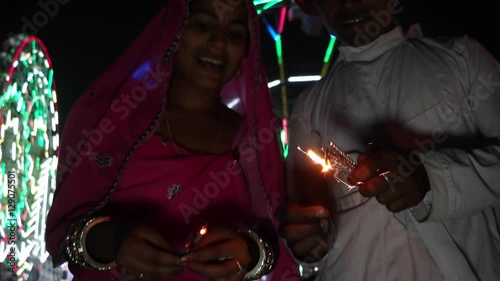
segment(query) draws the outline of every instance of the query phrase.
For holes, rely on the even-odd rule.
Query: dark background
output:
[[[17,33],[23,31],[33,34],[42,39],[47,48],[53,63],[58,91],[60,122],[63,123],[68,112],[75,100],[92,81],[113,62],[132,41],[152,17],[164,5],[165,0],[96,1],[92,0],[2,0],[0,7],[0,40],[4,40],[9,33]],[[500,54],[500,44],[497,37],[500,17],[493,7],[494,1],[483,0],[458,2],[447,0],[414,0],[406,16],[411,21],[420,20],[423,24],[425,32],[429,34],[465,33],[479,41],[498,58]],[[286,23],[283,37],[284,57],[287,75],[320,74],[321,62],[328,43],[329,36],[324,32],[319,36],[310,36],[303,32],[300,19]],[[268,81],[278,79],[278,73],[274,43],[264,27],[261,31],[264,61],[268,71]],[[48,2],[58,3],[58,8],[48,16],[48,20],[42,25],[33,18],[36,13],[44,10],[42,6]],[[295,84],[288,89],[291,98],[309,84]],[[272,91],[279,107],[279,92],[278,87]],[[269,22],[274,22],[273,14],[268,14]]]

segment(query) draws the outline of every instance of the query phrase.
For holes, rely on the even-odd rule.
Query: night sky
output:
[[[165,0],[118,1],[74,0],[2,0],[0,6],[0,40],[4,40],[9,33],[17,33],[23,31],[33,34],[42,39],[47,48],[53,63],[59,98],[60,123],[63,123],[68,111],[76,99],[92,81],[114,61],[134,39],[142,29],[164,4]],[[438,34],[450,30],[468,34],[479,41],[495,55],[500,58],[500,44],[496,36],[499,32],[498,16],[492,6],[495,1],[464,1],[467,5],[448,0],[414,0],[418,9],[417,17],[423,20],[427,27],[427,31]],[[328,36],[325,32],[319,37],[308,36],[301,29],[301,22],[297,20],[287,23],[283,37],[284,57],[288,73],[292,73],[298,69],[317,69],[315,74],[319,74],[321,60],[328,42]],[[264,52],[264,62],[268,70],[268,79],[273,80],[277,78],[276,56],[274,50],[274,44],[264,27],[261,32]],[[53,13],[44,12],[43,4],[48,2],[57,3],[57,9],[52,9]],[[34,20],[34,15],[41,12],[46,14],[46,22]]]

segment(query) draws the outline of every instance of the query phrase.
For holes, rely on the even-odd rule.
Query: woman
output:
[[[283,193],[282,166],[276,133],[279,123],[272,113],[272,106],[259,53],[258,19],[252,1],[216,0],[170,0],[168,4],[155,18],[115,65],[87,90],[77,102],[66,122],[58,173],[58,187],[47,221],[47,247],[57,265],[68,259],[71,270],[78,280],[107,280],[127,278],[164,280],[232,280],[257,279],[272,271],[273,280],[297,277],[296,266],[276,234],[275,212]]]

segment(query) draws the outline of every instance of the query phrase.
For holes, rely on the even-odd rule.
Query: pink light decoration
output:
[[[284,118],[282,120],[282,126],[284,133],[284,143],[287,144],[288,144],[288,139],[287,124],[287,120],[288,119]]]
[[[284,28],[285,20],[287,9],[287,7],[286,6],[282,6],[281,9],[279,24],[278,29],[278,33],[280,34],[282,33]]]

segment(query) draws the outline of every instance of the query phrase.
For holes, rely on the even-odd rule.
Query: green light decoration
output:
[[[293,77],[293,80],[286,76],[284,64],[282,47],[283,43],[282,33],[284,28],[286,15],[288,11],[295,3],[291,1],[279,0],[254,0],[254,4],[263,23],[271,36],[275,42],[279,71],[279,80],[273,81],[269,83],[269,87],[272,87],[280,85],[283,116],[283,122],[281,134],[281,140],[283,156],[286,158],[288,154],[288,132],[287,127],[288,113],[288,105],[287,90],[286,86],[287,82],[302,82],[313,81],[322,78],[327,74],[329,67],[336,40],[336,36],[331,36],[326,50],[320,75],[314,76],[301,76]],[[276,13],[279,20],[276,27],[273,27],[267,20],[265,15],[270,13],[275,15]]]
[[[17,35],[6,40],[4,52],[0,52],[0,146],[1,173],[0,178],[0,252],[1,271],[5,277],[8,271],[17,274],[20,280],[26,280],[34,264],[43,263],[50,257],[45,249],[45,242],[44,238],[46,219],[55,189],[56,169],[58,158],[59,146],[57,93],[53,77],[52,65],[46,49],[41,40],[33,36]]]

